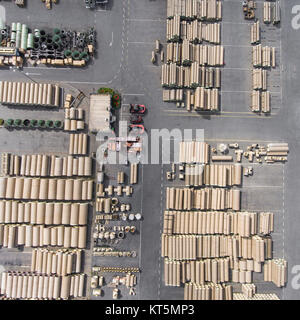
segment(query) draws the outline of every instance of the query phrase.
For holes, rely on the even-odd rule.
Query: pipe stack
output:
[[[58,179],[36,178],[6,177],[1,177],[0,199],[39,200],[78,201],[91,201],[93,197],[93,180],[75,179]]]
[[[0,246],[7,248],[13,248],[21,246],[30,247],[40,247],[49,246],[53,247],[76,248],[85,249],[87,242],[87,226],[68,226],[58,225],[60,226],[47,227],[43,225],[20,225],[12,224],[6,225],[1,224],[0,227]]]
[[[244,295],[246,294],[240,293],[233,293],[233,300],[280,300],[278,296],[275,294],[269,294],[271,293],[265,294],[259,294],[257,293],[252,296],[254,297],[248,297]]]
[[[223,210],[232,209],[236,211],[240,210],[241,195],[241,191],[237,189],[233,189],[211,188],[196,189],[182,188],[169,188],[169,186],[166,190],[166,209],[181,210],[189,210],[193,209],[204,210]]]
[[[133,184],[137,184],[138,182],[138,163],[132,163],[130,167],[130,182],[131,186]]]
[[[287,261],[283,259],[273,259],[265,262],[264,267],[264,281],[271,282],[272,282],[278,287],[284,287],[287,281]]]
[[[84,130],[85,126],[85,123],[83,118],[84,114],[84,110],[81,108],[76,108],[78,109],[72,108],[66,108],[65,111],[65,115],[64,130],[67,131],[75,131]]]
[[[191,282],[184,284],[184,300],[232,300],[233,298],[232,286],[231,285],[219,284],[210,283],[203,285],[198,285]]]
[[[43,83],[18,82],[4,81],[0,81],[0,103],[7,105],[25,105],[30,106],[34,105],[48,107],[59,107],[60,99],[60,89],[58,85],[54,85],[49,83]]]
[[[274,47],[270,47],[268,46],[264,47],[260,44],[257,45],[252,47],[252,60],[253,66],[266,68],[275,67],[276,63],[276,58],[275,49]]]
[[[206,164],[201,165],[199,164],[186,164],[185,169],[185,186],[207,186],[228,187],[241,185],[242,181],[242,173],[243,169],[242,165],[238,164],[230,165],[220,165],[214,164],[210,165]]]
[[[253,298],[256,293],[256,286],[253,284],[242,284],[242,292],[245,296],[247,298]]]
[[[88,151],[88,135],[83,133],[79,133],[81,134],[70,134],[69,153],[71,155],[86,155]]]
[[[81,273],[82,257],[82,250],[57,250],[57,251],[45,249],[33,249],[32,254],[31,268],[31,272],[46,274],[54,274],[59,276],[63,276],[76,273]]]
[[[271,2],[267,1],[264,2],[263,19],[264,23],[268,24],[271,23],[272,19],[271,14]]]
[[[266,212],[259,213],[249,212],[220,212],[182,211],[164,211],[164,226],[163,233],[168,235],[177,234],[222,234],[226,235],[233,234],[239,235],[243,237],[248,237],[259,234],[264,235],[269,235],[274,229],[274,214]]]
[[[267,89],[267,70],[259,69],[253,69],[252,74],[252,86],[253,90],[261,90],[266,91]]]
[[[190,19],[209,20],[222,20],[222,2],[218,0],[167,0],[167,14],[168,20],[175,16],[179,15],[183,19],[192,20]]]
[[[1,287],[1,295],[8,299],[37,300],[49,300],[68,299],[71,297],[75,298],[84,296],[85,274],[70,275],[62,276],[41,274],[30,272],[23,272],[5,271],[0,275],[2,276]]]
[[[256,44],[260,43],[260,24],[258,20],[256,23],[255,21],[255,23],[251,25],[250,34],[250,40],[251,44]]]
[[[59,177],[66,176],[64,177],[81,176],[92,176],[92,157],[81,157],[67,156],[63,157],[59,156],[41,154],[25,155],[20,155],[7,154],[7,175],[14,176],[37,177]]]
[[[49,225],[87,225],[89,203],[74,203],[66,202],[68,203],[56,202],[29,202],[7,201],[0,200],[0,223],[7,224],[16,224]]]
[[[183,142],[179,142],[179,162],[182,163],[203,163],[207,164],[209,162],[210,148],[209,144],[205,143],[206,142],[194,141],[181,141]]]
[[[242,259],[247,260],[254,260],[255,265],[251,271],[250,266],[248,271],[260,272],[261,264],[267,259],[272,259],[272,239],[269,237],[262,237],[254,235],[253,237],[243,237],[236,235],[177,235],[175,236],[162,234],[162,249],[161,256],[174,260],[190,260],[225,257],[230,257],[234,260]],[[231,268],[239,270],[240,266],[236,266],[232,265]]]

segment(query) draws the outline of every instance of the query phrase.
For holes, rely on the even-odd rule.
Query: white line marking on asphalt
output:
[[[114,34],[112,31],[112,39],[109,45],[111,47],[113,44],[114,36],[113,38]]]

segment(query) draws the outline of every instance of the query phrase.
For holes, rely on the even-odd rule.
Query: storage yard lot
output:
[[[285,288],[279,289],[272,283],[263,283],[262,275],[254,279],[260,293],[275,292],[281,299],[299,299],[299,292],[292,287],[292,267],[299,264],[300,254],[296,244],[300,241],[297,209],[300,205],[300,201],[296,193],[300,186],[298,159],[300,155],[300,140],[298,103],[300,96],[298,85],[300,79],[299,44],[300,31],[294,30],[291,25],[293,6],[299,3],[295,0],[281,0],[281,27],[262,24],[262,44],[276,47],[277,67],[269,72],[268,89],[271,93],[271,115],[255,114],[249,109],[252,76],[250,34],[250,25],[243,18],[240,0],[223,0],[223,18],[221,22],[221,41],[225,49],[225,66],[221,69],[222,79],[219,114],[188,112],[182,108],[176,108],[175,103],[162,103],[161,72],[161,61],[154,65],[150,63],[151,52],[154,48],[156,39],[160,39],[166,55],[166,1],[132,0],[112,0],[108,11],[86,10],[83,1],[65,0],[53,7],[50,15],[41,2],[33,7],[30,0],[27,9],[19,9],[12,3],[5,3],[7,23],[20,20],[33,26],[81,28],[96,27],[98,45],[96,58],[84,70],[68,68],[38,67],[24,67],[22,71],[2,68],[0,72],[0,80],[15,81],[53,81],[75,96],[79,90],[88,95],[101,87],[108,86],[119,90],[122,96],[122,106],[118,114],[120,119],[128,119],[129,103],[143,103],[149,108],[144,123],[146,130],[165,128],[184,128],[204,129],[205,141],[214,146],[221,142],[238,143],[244,146],[256,143],[265,145],[270,142],[288,142],[290,151],[286,164],[246,164],[254,167],[253,177],[243,177],[242,206],[245,210],[274,212],[275,217],[273,238],[274,242],[274,257],[285,258],[288,262],[288,282]],[[134,212],[140,212],[144,219],[140,222],[136,222],[138,234],[128,236],[118,248],[137,252],[137,258],[112,258],[92,257],[92,241],[88,243],[88,248],[85,252],[85,263],[84,272],[89,275],[92,266],[130,266],[139,267],[141,271],[137,278],[136,296],[129,296],[121,286],[122,299],[183,299],[183,288],[166,287],[162,279],[163,261],[161,257],[161,237],[165,199],[165,189],[171,183],[166,180],[166,172],[170,170],[170,165],[139,165],[138,183],[130,200]],[[25,153],[42,153],[65,154],[69,144],[68,134],[64,132],[28,130],[7,131],[4,127],[1,131],[0,152]],[[20,253],[14,249],[0,249],[0,265],[5,268],[7,263],[19,266],[15,269],[21,270],[22,266],[30,266],[30,255],[27,249]],[[60,120],[64,118],[63,110],[53,111],[30,109],[25,117],[37,119],[50,119]],[[0,118],[24,118],[24,109],[1,106]],[[98,298],[90,295],[90,278],[87,282],[88,298],[95,299],[112,299],[112,288],[105,289],[105,296]],[[106,176],[115,176],[118,168],[108,166]],[[262,14],[262,1],[257,1],[257,12],[259,19]],[[90,149],[96,151],[97,143],[92,135]],[[88,117],[87,99],[82,104]],[[109,281],[109,275],[105,274],[105,279]],[[87,235],[92,236],[92,230]]]

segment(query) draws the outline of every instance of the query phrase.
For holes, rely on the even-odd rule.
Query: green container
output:
[[[45,120],[38,120],[38,127],[41,128],[45,128],[46,127]]]
[[[56,28],[54,28],[53,31],[54,35],[60,35],[61,31],[60,29]]]
[[[20,32],[22,31],[22,24],[18,22],[16,26],[16,30]]]
[[[75,50],[74,52],[73,50],[72,57],[74,60],[79,60],[80,59],[80,55],[79,51]]]
[[[12,119],[7,119],[4,124],[6,127],[12,127],[14,124],[14,120]]]
[[[1,17],[0,20],[0,30],[5,29],[5,24],[3,20],[2,19]]]
[[[54,127],[58,129],[62,128],[62,121],[57,120],[57,121],[54,122]]]
[[[56,35],[53,36],[52,41],[55,43],[60,43],[61,41],[61,37],[60,36],[56,34]]]
[[[26,24],[23,24],[22,27],[22,33],[28,33],[28,28]]]
[[[26,119],[22,121],[22,126],[27,128],[30,127],[30,120]]]
[[[30,120],[30,127],[34,128],[37,127],[38,123],[38,121],[34,119],[32,120]]]
[[[34,35],[36,38],[40,38],[41,34],[40,35],[40,30],[38,29],[34,29]]]
[[[2,119],[0,119],[0,126],[3,126],[4,122],[4,120]]]
[[[64,55],[66,58],[70,58],[72,55],[72,51],[70,50],[65,50],[64,53]]]
[[[47,120],[45,124],[47,128],[53,128],[54,126],[54,122],[51,120]]]
[[[14,125],[18,127],[21,127],[22,125],[22,120],[21,119],[18,119],[14,120]]]
[[[80,55],[80,60],[85,60],[87,62],[89,59],[89,54],[86,52],[82,52]]]
[[[11,43],[15,43],[16,41],[16,32],[11,32]]]
[[[34,37],[32,33],[30,33],[28,34],[27,43],[27,47],[28,49],[32,49],[33,47],[34,41]]]
[[[21,44],[21,32],[19,31],[17,31],[16,36],[16,48],[20,48]]]
[[[14,21],[11,26],[11,30],[12,32],[16,32],[17,30],[17,25]]]

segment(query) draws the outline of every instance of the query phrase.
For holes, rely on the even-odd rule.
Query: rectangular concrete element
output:
[[[108,94],[91,94],[90,97],[90,110],[89,127],[91,132],[110,132],[111,104],[111,96]]]

